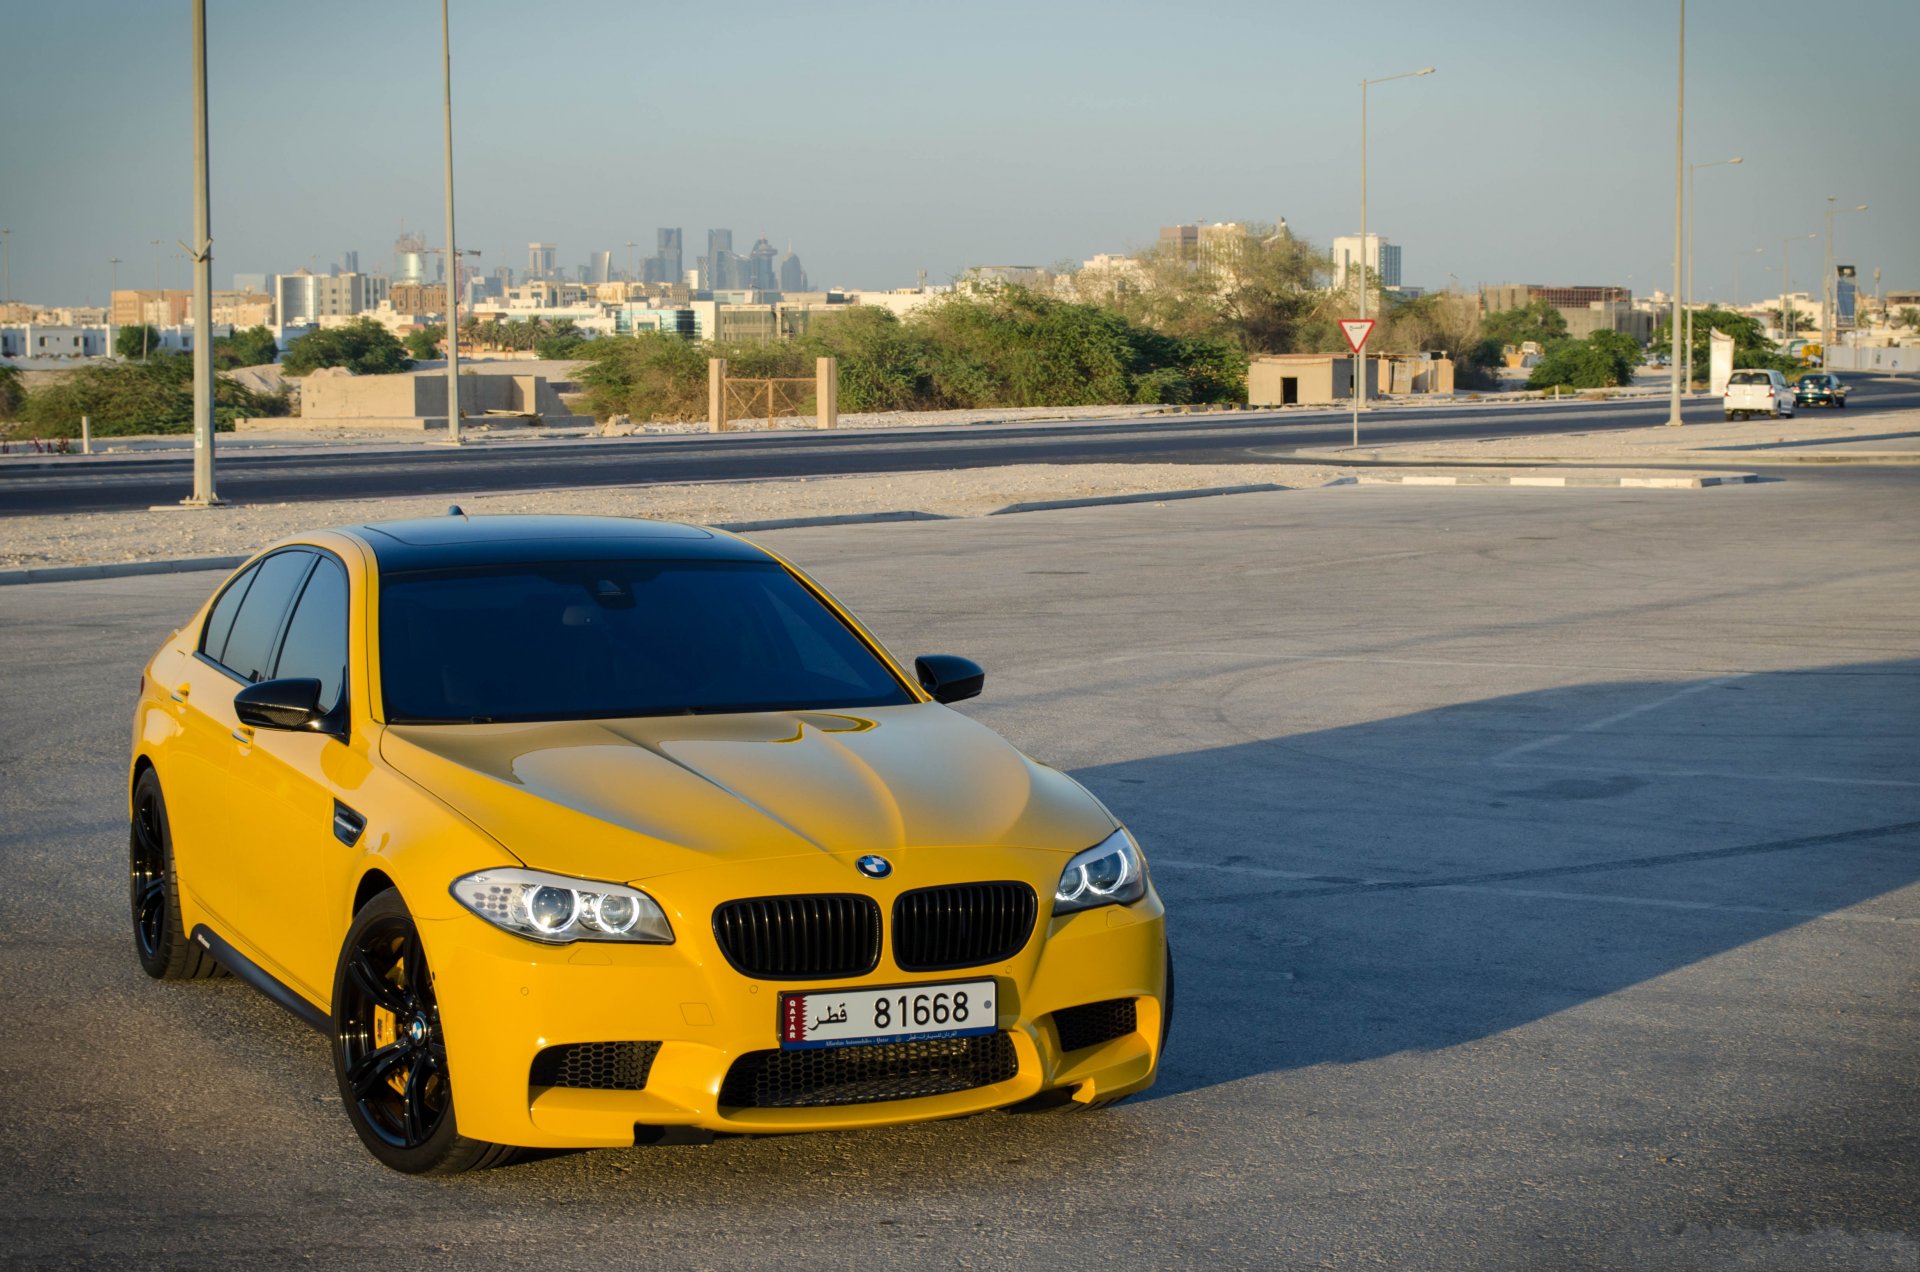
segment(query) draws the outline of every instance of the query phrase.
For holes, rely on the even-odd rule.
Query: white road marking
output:
[[[1541,900],[1550,900],[1759,915],[1807,921],[1838,921],[1920,926],[1920,917],[1875,914],[1850,909],[1822,912],[1704,901],[1695,901],[1616,894],[1588,893],[1481,885],[1436,883],[1404,891],[1435,892],[1457,892]],[[1154,858],[1153,869],[1187,869],[1230,874],[1240,874],[1290,881],[1326,882],[1332,888],[1343,889],[1353,885],[1335,882],[1327,873],[1283,870],[1274,868]],[[1357,884],[1406,884],[1406,879],[1360,879]],[[1312,893],[1297,899],[1312,900]]]
[[[1543,736],[1501,752],[1487,762],[1494,767],[1508,766],[1516,757],[1568,741],[1575,737],[1599,732],[1639,715],[1656,710],[1694,694],[1745,678],[1752,673],[1742,673],[1694,683],[1663,697],[1646,702],[1564,733]]]

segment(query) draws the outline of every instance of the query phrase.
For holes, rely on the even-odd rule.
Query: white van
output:
[[[1771,370],[1744,369],[1732,371],[1726,386],[1723,401],[1725,418],[1729,421],[1755,415],[1792,417],[1794,413],[1794,393],[1779,371]]]

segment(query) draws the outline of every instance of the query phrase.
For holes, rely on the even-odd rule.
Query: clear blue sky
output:
[[[1404,246],[1408,283],[1625,283],[1644,294],[1671,276],[1675,2],[1277,4],[1273,3],[744,3],[452,0],[461,245],[482,248],[481,266],[525,265],[528,240],[554,241],[569,268],[596,248],[650,252],[656,225],[684,226],[689,259],[703,249],[707,226],[731,226],[741,252],[760,234],[799,251],[816,285],[909,286],[920,268],[941,282],[971,263],[1046,263],[1145,246],[1163,223],[1281,217],[1319,245],[1357,227],[1359,79],[1435,64],[1438,74],[1372,90],[1370,227]],[[442,240],[439,6],[431,0],[209,1],[215,275],[287,271],[358,249],[363,269],[386,270],[403,226]],[[1698,291],[1725,296],[1740,257],[1743,295],[1778,289],[1783,237],[1822,230],[1826,195],[1873,210],[1837,220],[1837,256],[1894,287],[1920,287],[1920,170],[1911,109],[1920,12],[1917,0],[1695,0],[1689,7],[1689,158],[1745,157],[1745,165],[1698,174]],[[189,238],[192,210],[188,0],[0,1],[0,225],[12,228],[13,295],[46,303],[104,300],[112,255],[123,285],[153,286],[154,241]],[[1821,244],[1803,242],[1791,258],[1798,285],[1817,284]]]

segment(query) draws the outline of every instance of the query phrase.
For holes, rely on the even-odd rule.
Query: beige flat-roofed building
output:
[[[1322,354],[1289,354],[1285,355],[1257,355],[1250,360],[1247,383],[1249,406],[1329,405],[1349,399],[1353,392],[1354,359],[1348,355]],[[1376,364],[1371,359],[1367,364],[1368,396],[1377,396]]]

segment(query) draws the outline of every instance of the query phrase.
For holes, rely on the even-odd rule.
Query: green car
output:
[[[1795,387],[1795,405],[1800,406],[1820,405],[1844,409],[1849,390],[1836,375],[1829,373],[1813,373],[1801,376]]]

